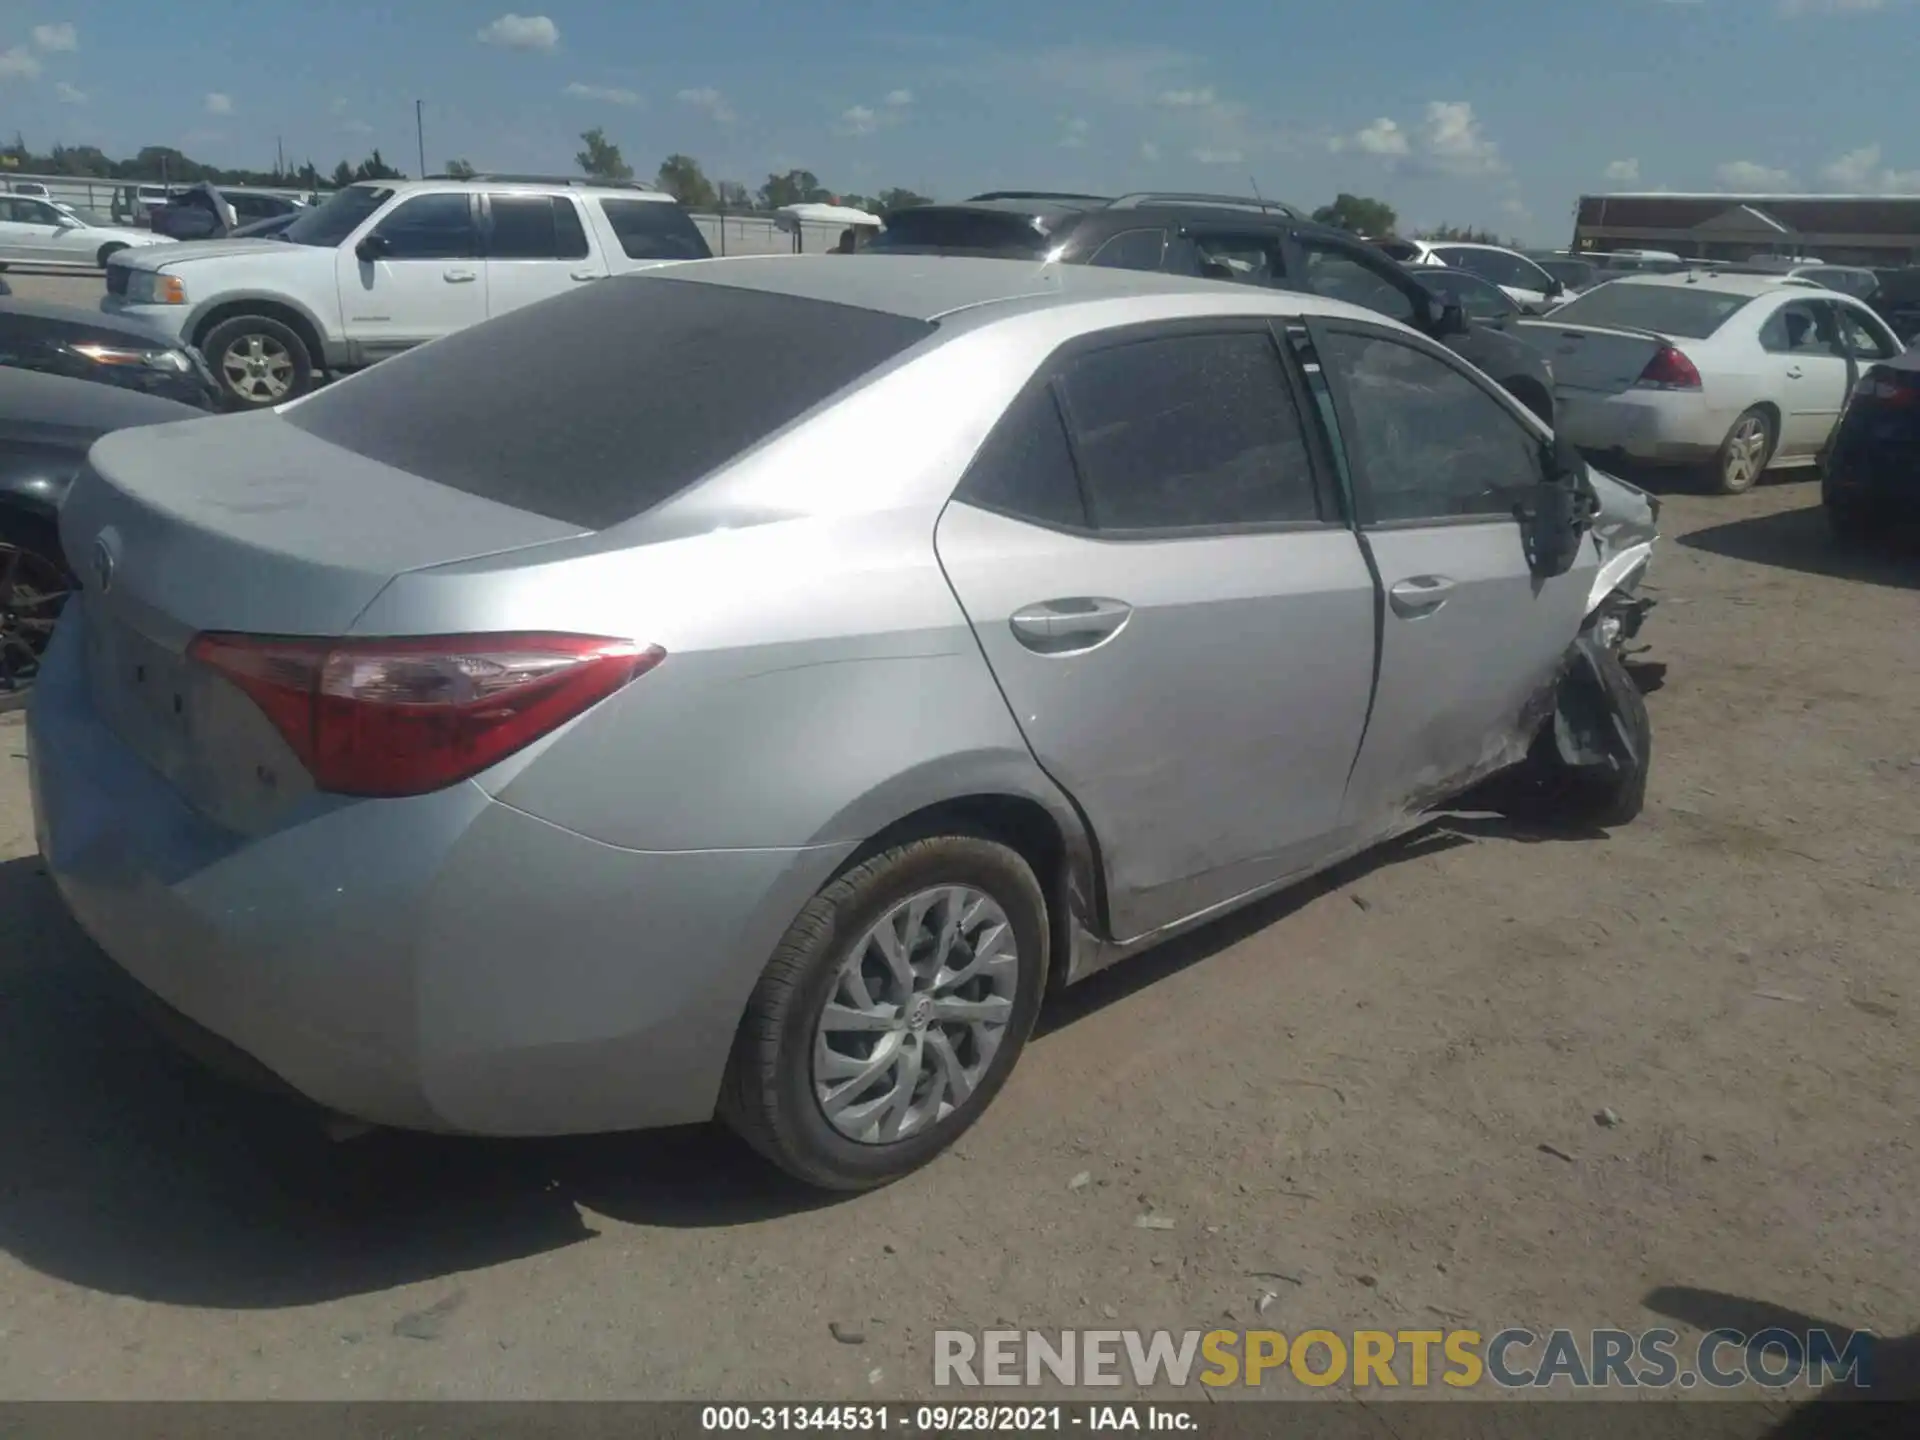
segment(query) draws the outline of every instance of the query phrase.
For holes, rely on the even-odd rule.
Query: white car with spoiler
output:
[[[1556,430],[1583,449],[1646,464],[1710,464],[1721,493],[1745,492],[1770,466],[1813,464],[1826,444],[1854,385],[1872,362],[1898,355],[1904,348],[1880,318],[1856,299],[1806,282],[1778,277],[1697,272],[1624,277],[1596,288],[1543,319],[1517,322],[1511,331],[1542,350],[1556,376]]]

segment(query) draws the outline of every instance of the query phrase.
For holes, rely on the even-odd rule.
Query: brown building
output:
[[[1811,256],[1830,263],[1899,266],[1920,263],[1920,197],[1644,193],[1583,196],[1579,202],[1573,246],[1576,253],[1629,249],[1666,250],[1687,258],[1743,261],[1755,255]]]

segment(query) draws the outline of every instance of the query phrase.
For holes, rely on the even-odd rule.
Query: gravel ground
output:
[[[17,716],[0,736],[0,1397],[871,1397],[926,1393],[935,1327],[1326,1327],[1743,1325],[1767,1309],[1905,1337],[1920,1329],[1920,1160],[1914,1149],[1920,662],[1920,557],[1850,558],[1826,539],[1813,485],[1778,482],[1737,500],[1671,495],[1646,669],[1657,754],[1647,814],[1619,833],[1543,836],[1489,820],[1459,820],[1101,977],[1054,1005],[1006,1091],[958,1152],[885,1192],[827,1204],[778,1183],[723,1135],[705,1131],[546,1143],[478,1143],[386,1135],[333,1145],[273,1103],[232,1092],[175,1058],[113,1004],[107,968],[64,918],[34,857]],[[1172,1229],[1133,1224],[1151,1206]]]

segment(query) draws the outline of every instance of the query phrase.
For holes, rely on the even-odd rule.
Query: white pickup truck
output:
[[[644,188],[525,177],[365,182],[344,187],[270,238],[181,243],[119,252],[109,262],[103,311],[139,318],[199,348],[236,409],[273,406],[306,392],[320,375],[358,369],[402,350],[611,274],[712,254],[702,234],[670,195]]]

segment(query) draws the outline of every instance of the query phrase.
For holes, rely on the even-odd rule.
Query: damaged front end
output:
[[[1587,630],[1597,632],[1603,643],[1618,654],[1638,635],[1655,600],[1641,593],[1658,536],[1659,498],[1602,471],[1588,467],[1588,480],[1598,504],[1592,531],[1601,561],[1587,601]]]

